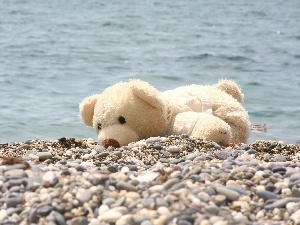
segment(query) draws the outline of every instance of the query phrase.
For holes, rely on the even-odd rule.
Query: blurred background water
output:
[[[268,133],[252,133],[249,142],[259,139],[270,140],[282,140],[286,143],[300,142],[300,0],[285,1],[273,0],[260,1],[232,0],[227,1],[149,0],[141,1],[123,0],[101,1],[91,0],[81,1],[77,0],[67,1],[56,0],[48,1],[0,0],[0,143],[33,139],[56,139],[61,137],[90,138],[96,139],[95,131],[85,126],[79,117],[78,105],[85,96],[101,92],[105,88],[120,81],[136,78],[147,81],[162,91],[186,84],[213,84],[222,78],[232,79],[240,85],[245,95],[244,105],[248,111],[253,124],[265,123],[268,127]]]

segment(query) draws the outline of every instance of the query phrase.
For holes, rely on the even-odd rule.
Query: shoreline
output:
[[[0,185],[2,192],[0,199],[0,220],[12,224],[87,224],[114,224],[118,225],[127,224],[155,225],[164,224],[198,224],[202,225],[217,224],[300,224],[300,212],[300,145],[286,144],[280,141],[258,141],[251,143],[224,147],[212,142],[181,135],[182,136],[154,137],[139,141],[120,148],[104,148],[91,139],[61,138],[57,140],[34,140],[0,144]]]

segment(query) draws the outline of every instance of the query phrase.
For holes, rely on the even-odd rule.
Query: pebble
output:
[[[152,225],[172,224],[185,225],[198,224],[202,225],[257,224],[300,224],[300,179],[299,145],[286,145],[282,142],[270,141],[257,141],[253,143],[224,147],[212,142],[194,138],[186,135],[165,137],[154,137],[139,141],[120,148],[104,148],[95,141],[66,138],[55,140],[32,140],[25,142],[15,142],[11,144],[0,144],[0,155],[7,158],[0,159],[0,224],[12,224],[87,225],[106,224],[125,225],[129,224]]]
[[[237,200],[240,196],[240,194],[236,191],[230,189],[222,186],[218,187],[217,186],[216,190],[218,193],[223,195],[229,200],[233,201]]]
[[[256,191],[256,195],[261,198],[265,200],[263,201],[266,201],[270,199],[280,199],[280,196],[277,194],[273,193],[269,191],[266,191],[262,190],[260,191]]]
[[[40,161],[44,161],[48,159],[51,159],[53,157],[51,153],[49,152],[37,152],[36,155],[36,157],[37,155]]]

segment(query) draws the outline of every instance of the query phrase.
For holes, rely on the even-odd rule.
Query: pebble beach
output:
[[[286,144],[280,141],[265,141],[261,140],[251,143],[223,147],[213,142],[182,135],[181,136],[153,137],[118,148],[104,148],[92,139],[61,138],[57,140],[29,140],[24,142],[0,143],[0,225],[27,225],[31,224],[64,225],[186,225],[277,224],[300,224],[300,144]]]

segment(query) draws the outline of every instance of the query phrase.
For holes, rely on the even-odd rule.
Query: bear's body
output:
[[[80,105],[80,109],[81,117],[88,126],[92,126],[97,130],[99,142],[106,147],[110,146],[119,147],[138,140],[154,136],[161,136],[175,134],[185,134],[214,141],[220,144],[225,145],[232,143],[246,143],[250,132],[250,123],[248,114],[241,104],[243,100],[243,95],[238,87],[234,82],[227,80],[222,80],[218,84],[211,86],[191,85],[178,88],[164,92],[160,92],[156,89],[145,82],[138,80],[133,80],[129,82],[116,84],[106,89],[103,93],[86,98]]]

